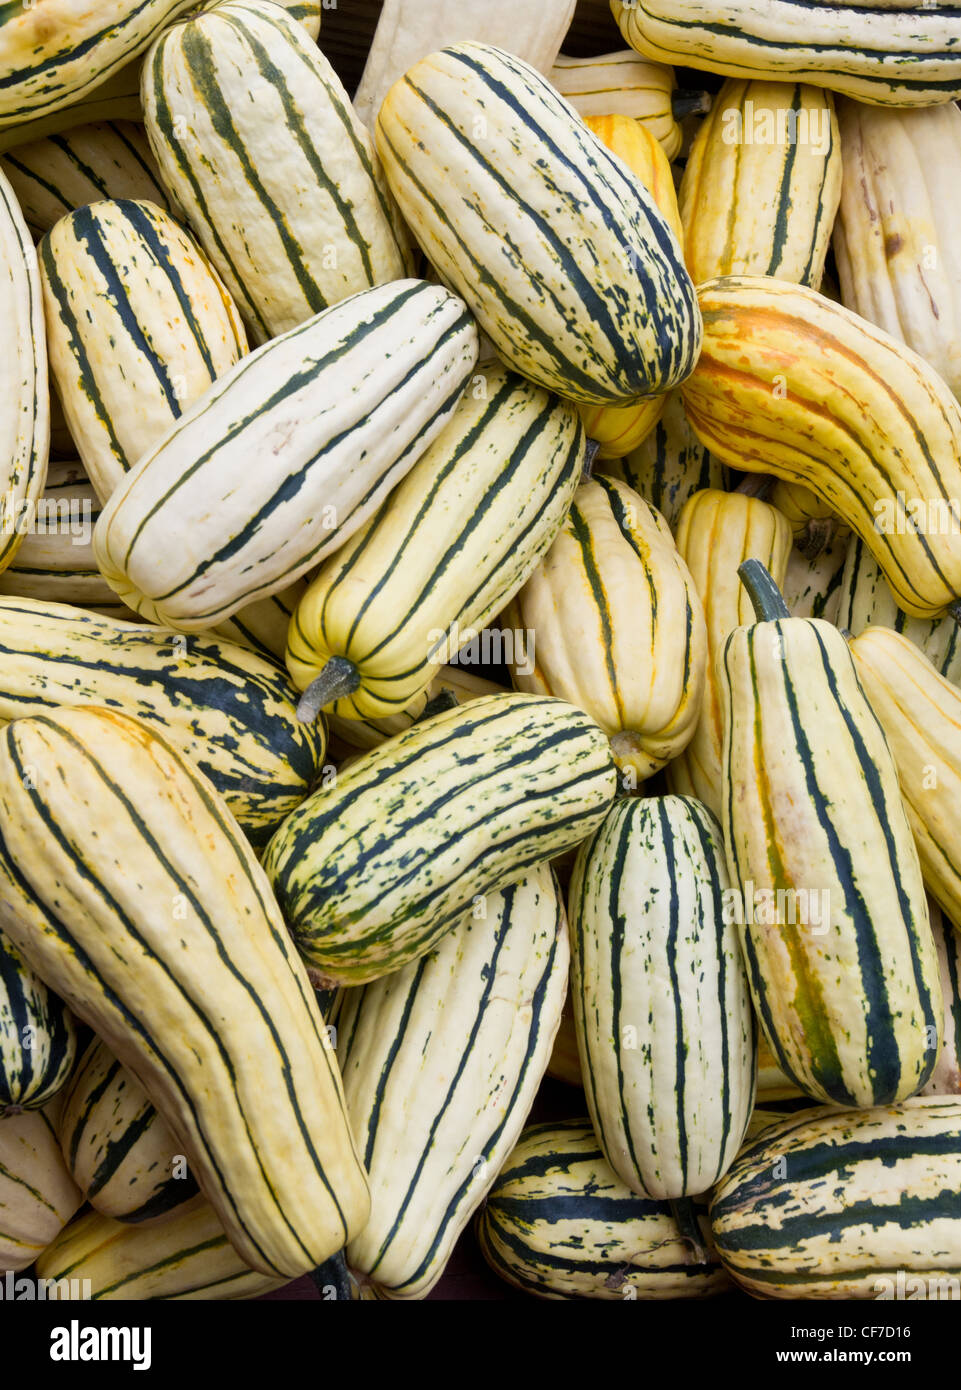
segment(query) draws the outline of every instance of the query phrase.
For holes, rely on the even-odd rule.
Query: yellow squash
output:
[[[705,328],[703,352],[682,392],[689,419],[704,444],[730,465],[806,485],[825,502],[860,536],[881,567],[899,605],[913,616],[940,616],[961,594],[961,548],[957,512],[961,495],[961,409],[946,384],[922,358],[884,332],[811,289],[767,277],[734,277],[716,279],[698,287]]]
[[[693,735],[704,693],[707,640],[703,609],[688,568],[677,551],[666,522],[650,504],[619,482],[601,476],[580,486],[570,512],[553,546],[501,619],[509,629],[526,634],[526,663],[512,662],[514,681],[520,690],[562,697],[586,711],[610,738],[613,756],[630,787],[650,776],[681,752]]]
[[[758,498],[709,489],[694,494],[683,507],[676,533],[678,551],[687,565],[703,605],[707,628],[708,656],[703,704],[692,740],[668,768],[670,789],[679,795],[692,796],[703,802],[717,817],[721,817],[723,735],[724,731],[721,698],[714,666],[729,634],[740,624],[752,621],[751,602],[737,575],[738,566],[746,559],[760,559],[780,587],[784,578],[791,549],[790,526],[777,508]]]

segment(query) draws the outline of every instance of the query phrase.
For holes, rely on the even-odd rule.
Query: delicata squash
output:
[[[705,324],[704,346],[695,371],[681,388],[689,420],[704,444],[729,465],[803,484],[819,496],[862,538],[882,569],[898,604],[914,617],[938,617],[961,596],[961,556],[957,512],[961,495],[961,407],[943,380],[921,357],[880,329],[809,288],[766,277],[729,276],[701,284],[698,292]]]
[[[312,989],[255,856],[209,782],[140,722],[110,710],[59,710],[13,722],[0,735],[0,925],[32,966],[133,1072],[166,1122],[240,1257],[263,1274],[294,1277],[317,1267],[362,1227],[370,1210],[367,1184],[348,1127],[339,1075]]]
[[[703,608],[690,574],[662,517],[651,505],[620,482],[601,476],[580,485],[568,516],[550,550],[501,618],[523,642],[524,653],[512,663],[513,679],[518,689],[561,697],[585,710],[609,736],[614,759],[633,784],[649,777],[682,751],[695,731],[705,686],[707,638]]]
[[[740,570],[756,607],[758,621],[733,630],[717,663],[724,710],[723,828],[732,883],[742,893],[743,943],[756,1009],[779,1068],[808,1095],[835,1105],[874,1106],[901,1100],[919,1091],[934,1070],[942,1037],[943,1007],[937,960],[917,850],[902,800],[893,759],[840,631],[822,620],[792,618],[762,565],[749,559]]]

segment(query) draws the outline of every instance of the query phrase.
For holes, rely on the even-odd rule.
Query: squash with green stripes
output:
[[[44,1111],[31,1111],[4,1117],[0,1122],[0,1271],[18,1271],[28,1268],[55,1239],[82,1203],[82,1196],[72,1179],[63,1160],[53,1124],[54,1106]]]
[[[945,1009],[943,1043],[934,1072],[920,1094],[925,1095],[961,1095],[961,934],[943,914],[935,902],[929,898],[931,922],[937,950]]]
[[[701,1298],[727,1292],[731,1287],[710,1238],[706,1202],[696,1204],[703,1250],[698,1254],[680,1232],[668,1202],[637,1196],[617,1177],[602,1155],[589,1120],[573,1119],[527,1128],[499,1176],[478,1218],[477,1231],[481,1249],[493,1272],[518,1289],[545,1299],[665,1300]]]
[[[872,624],[849,644],[857,673],[871,706],[884,731],[898,773],[902,797],[920,857],[922,872],[929,892],[954,922],[961,922],[961,842],[957,836],[961,816],[961,690],[941,675],[906,635]]]
[[[328,705],[340,718],[382,718],[401,712],[426,691],[438,670],[473,634],[485,628],[527,580],[559,530],[579,483],[585,460],[585,436],[575,408],[494,362],[481,367],[457,406],[449,423],[368,523],[320,569],[297,608],[289,630],[287,663],[294,685],[306,692],[299,707],[302,718],[311,718]]]
[[[705,613],[707,640],[704,695],[693,737],[668,768],[668,782],[672,792],[697,798],[719,819],[721,815],[724,725],[716,671],[717,658],[731,632],[742,622],[751,621],[751,603],[738,578],[738,565],[750,557],[763,563],[779,586],[784,578],[792,545],[789,524],[778,509],[759,498],[712,489],[695,493],[683,506],[676,530],[677,549],[688,567]]]
[[[65,605],[2,596],[0,600],[0,642],[4,655],[0,681],[0,723],[67,706],[108,706],[135,717],[156,730],[199,768],[221,795],[248,837],[260,846],[311,790],[325,758],[324,731],[298,722],[294,707],[295,692],[275,663],[210,634],[186,637],[174,631],[102,617]]]
[[[70,431],[92,483],[105,502],[127,471],[167,433],[187,409],[246,354],[248,341],[235,306],[215,272],[183,229],[154,204],[127,200],[92,203],[63,217],[42,242],[40,252],[51,369]]]
[[[870,624],[893,629],[910,639],[928,658],[940,673],[955,684],[961,686],[961,627],[951,615],[940,618],[911,617],[900,608],[876,560],[862,540],[856,535],[849,538],[840,585],[836,625],[858,637]]]
[[[53,1240],[37,1261],[37,1277],[47,1280],[46,1297],[60,1302],[85,1293],[91,1301],[150,1301],[249,1300],[283,1287],[291,1281],[252,1270],[233,1248],[214,1209],[199,1195],[188,1203],[146,1225],[122,1224],[95,1210],[84,1212]]]
[[[333,714],[325,716],[332,739],[352,750],[367,750],[377,747],[387,739],[408,729],[424,715],[427,705],[439,697],[451,697],[455,703],[462,705],[487,695],[503,693],[503,686],[476,675],[459,663],[441,666],[425,691],[401,712],[379,719],[346,719]]]
[[[741,1144],[754,1100],[756,1043],[753,1008],[736,925],[724,897],[729,888],[721,829],[709,811],[694,799],[670,796],[620,800],[578,855],[570,885],[571,989],[586,1100],[601,1149],[618,1178],[638,1195],[662,1199],[688,1198],[706,1192],[730,1166]]]
[[[613,757],[632,787],[652,775],[682,751],[694,733],[705,689],[707,641],[703,608],[691,576],[662,517],[644,499],[610,478],[600,476],[579,486],[566,521],[548,553],[504,613],[502,623],[524,637],[522,654],[515,649],[510,665],[516,687],[525,691],[561,697],[585,710],[610,738]]]
[[[821,618],[840,627],[845,627],[839,616],[844,568],[851,534],[846,532],[831,538],[817,556],[810,558],[792,546],[783,585],[784,598],[792,616]]]
[[[626,115],[585,116],[585,124],[611,152],[621,159],[651,194],[680,242],[682,231],[671,165],[662,147],[647,127]],[[639,445],[649,435],[664,411],[669,396],[665,394],[646,398],[626,406],[580,406],[581,417],[590,439],[598,445],[596,457],[600,459],[619,458]]]
[[[651,195],[532,67],[501,50],[479,43],[460,43],[424,58],[390,89],[376,122],[377,145],[393,192],[422,250],[444,281],[461,293],[505,363],[542,386],[583,404],[618,405],[667,390],[689,375],[700,347],[701,327],[694,293],[677,240]]]
[[[606,739],[592,721],[564,701],[504,692],[435,714],[352,762],[331,787],[319,789],[291,814],[269,844],[263,863],[299,950],[325,983],[361,984],[396,971],[430,951],[478,898],[514,883],[537,865],[576,845],[598,826],[615,795],[615,773]]]
[[[61,1092],[70,1077],[76,1060],[77,1040],[74,1020],[60,999],[47,988],[8,939],[0,932],[0,1124],[12,1113],[40,1108]]]
[[[0,7],[0,70],[5,76],[0,94],[0,127],[14,126],[81,101],[147,48],[158,32],[178,13],[188,8],[196,0],[97,0],[97,4],[78,4],[73,0],[46,0],[39,4],[27,4],[20,0],[9,0]]]
[[[137,1222],[153,1220],[196,1196],[197,1183],[169,1130],[134,1075],[116,1059],[103,1041],[95,1037],[88,1043],[65,1092],[56,1128],[66,1162],[84,1198],[95,1210],[115,1220]]]
[[[844,0],[826,5],[820,0],[727,0],[722,9],[699,0],[609,0],[624,39],[643,56],[658,62],[731,76],[809,82],[877,105],[928,106],[961,97],[961,15],[955,7],[922,0]]]
[[[767,277],[730,276],[698,286],[705,328],[704,347],[694,372],[681,388],[688,417],[703,443],[729,465],[805,485],[826,502],[865,543],[881,567],[899,605],[915,617],[938,617],[961,596],[961,547],[957,539],[957,499],[961,497],[961,408],[945,383],[923,359],[884,332],[810,288]]]
[[[0,923],[27,961],[133,1072],[169,1127],[240,1257],[262,1273],[293,1278],[314,1268],[363,1228],[370,1198],[345,1115],[340,1078],[315,997],[254,854],[211,784],[141,722],[103,709],[60,709],[12,723],[0,735]]]
[[[441,1277],[454,1246],[516,1142],[545,1070],[567,990],[569,951],[564,907],[553,871],[543,864],[521,881],[479,900],[461,923],[442,938],[433,951],[401,971],[347,993],[338,1018],[338,1051],[349,1118],[371,1183],[371,1218],[345,1251],[349,1267],[357,1280],[372,1285],[380,1299],[424,1299]]]
[[[351,537],[415,463],[448,422],[477,359],[477,330],[462,301],[439,286],[403,279],[352,297],[249,355],[216,383],[125,476],[106,504],[93,536],[98,567],[121,598],[151,621],[189,631],[203,631],[224,622],[244,606],[288,588]]]
[[[590,57],[559,55],[549,75],[550,82],[584,119],[621,115],[631,118],[645,128],[660,143],[668,160],[674,160],[682,149],[683,133],[680,123],[687,115],[702,113],[710,109],[710,97],[705,91],[677,91],[673,69],[665,65],[645,61],[632,48]]]
[[[90,123],[17,147],[0,159],[0,166],[10,181],[31,231],[38,237],[49,231],[58,220],[78,207],[103,200],[132,199],[151,202],[176,217],[176,211],[159,178],[159,174],[142,125],[128,121]]]
[[[4,173],[0,170],[0,323],[4,324],[5,348],[0,357],[0,562],[0,572],[10,563],[23,539],[23,533],[14,523],[23,510],[32,508],[44,487],[49,456],[50,416],[47,357],[40,278],[36,252],[13,189]],[[0,12],[0,53],[2,49],[2,16]]]
[[[255,0],[231,0],[168,29],[153,48],[144,67],[142,93],[147,134],[165,182],[244,315],[254,342],[265,343],[361,290],[402,278],[409,270],[407,242],[389,198],[371,141],[334,70],[300,25],[274,5]]]
[[[662,514],[673,532],[676,528],[684,504],[694,493],[708,488],[726,490],[729,473],[725,465],[708,451],[695,434],[688,420],[680,390],[668,392],[662,413],[653,428],[638,445],[619,460],[599,460],[595,471],[625,485],[644,498]]]
[[[831,93],[802,83],[728,79],[714,99],[711,110],[699,127],[685,167],[679,193],[685,259],[695,284],[725,275],[764,275],[819,288],[841,192],[841,153],[837,119]]]
[[[756,607],[758,622],[734,629],[717,661],[724,711],[723,825],[730,875],[741,898],[744,951],[759,1019],[781,1070],[810,1097],[837,1105],[873,1106],[905,1099],[926,1084],[936,1064],[943,1023],[943,1001],[919,858],[899,789],[895,764],[841,633],[821,620],[792,618],[762,565],[748,559],[740,570]]]
[[[759,1298],[802,1299],[956,1298],[961,1260],[961,1097],[920,1097],[866,1111],[825,1109],[802,1112],[764,1131],[743,1152],[712,1195],[711,1224],[717,1249],[729,1273],[743,1289]]]
[[[80,463],[57,462],[49,464],[45,489],[32,512],[25,509],[18,520],[26,532],[13,560],[0,575],[0,596],[12,595],[41,601],[72,604],[89,609],[113,608],[117,603],[116,595],[98,571],[92,548],[93,528],[100,514],[99,500]],[[137,615],[120,605],[127,618],[132,619]]]

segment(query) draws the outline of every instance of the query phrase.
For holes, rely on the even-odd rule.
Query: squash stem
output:
[[[319,676],[314,679],[303,693],[296,709],[298,720],[313,724],[324,707],[352,694],[358,689],[361,683],[360,673],[354,663],[343,657],[331,657],[324,666]]]
[[[689,115],[698,114],[705,114],[710,111],[712,103],[711,94],[705,90],[683,89],[677,89],[672,93],[671,102],[672,114],[675,121],[679,122]]]
[[[352,1297],[351,1283],[343,1251],[339,1251],[310,1273],[310,1277],[315,1286],[324,1298],[328,1298],[331,1290],[335,1301],[351,1301]]]
[[[738,568],[738,574],[753,604],[758,622],[790,618],[791,614],[773,578],[760,561],[752,558],[744,561]]]
[[[734,490],[737,494],[754,498],[765,499],[772,490],[777,480],[772,475],[747,473]]]
[[[699,1265],[708,1263],[708,1255],[698,1220],[694,1200],[690,1197],[670,1199],[671,1210],[681,1238],[690,1246]]]
[[[414,723],[418,725],[439,714],[458,706],[458,700],[452,689],[444,688],[435,696],[426,703],[423,710]]]
[[[600,442],[589,437],[586,446],[584,460],[582,468],[582,481],[588,481],[591,479],[595,460],[600,448]]]
[[[961,626],[961,600],[958,600],[947,607],[947,613],[957,625]]]

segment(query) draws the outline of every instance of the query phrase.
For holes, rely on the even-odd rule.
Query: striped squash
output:
[[[726,1292],[730,1286],[710,1241],[706,1204],[698,1204],[697,1213],[706,1255],[701,1259],[680,1234],[668,1202],[639,1197],[624,1185],[605,1162],[588,1119],[572,1119],[561,1123],[537,1125],[526,1129],[498,1178],[478,1219],[477,1234],[485,1259],[496,1274],[519,1290],[549,1299],[662,1300],[700,1298]]]
[[[100,503],[80,463],[59,463],[49,464],[45,488],[32,515],[26,509],[18,520],[26,532],[11,564],[0,575],[0,595],[14,595],[41,601],[75,604],[87,608],[108,608],[117,604],[116,595],[98,571],[92,548],[92,531],[100,513]],[[128,620],[137,616],[123,606]]]
[[[0,572],[10,564],[22,540],[22,534],[12,523],[23,507],[31,508],[44,488],[49,455],[50,419],[47,357],[40,278],[36,252],[10,182],[0,170],[0,321],[4,326],[6,348],[0,356],[0,538]],[[3,48],[3,22],[0,10],[0,56]]]
[[[543,864],[521,881],[480,900],[462,923],[446,934],[430,954],[387,978],[347,992],[338,1020],[338,1051],[348,1113],[371,1184],[371,1218],[347,1248],[348,1265],[358,1281],[373,1284],[380,1299],[424,1299],[440,1278],[455,1244],[517,1140],[547,1064],[567,988],[569,951],[563,902],[551,868]]]
[[[154,37],[176,14],[189,7],[196,0],[97,0],[97,4],[78,4],[73,0],[46,0],[41,4],[25,4],[18,1],[0,7],[0,70],[5,76],[0,94],[0,127],[16,126],[31,118],[77,104],[149,46]]]
[[[897,630],[912,641],[947,679],[961,687],[961,628],[952,615],[941,618],[920,618],[908,616],[898,605],[877,561],[857,535],[850,537],[841,578],[837,625],[858,637],[870,624]]]
[[[585,123],[610,151],[622,160],[650,193],[680,242],[682,232],[671,166],[663,149],[649,129],[627,116],[619,115],[586,116]],[[581,417],[590,438],[599,445],[596,456],[600,459],[618,458],[638,447],[650,433],[663,413],[669,394],[662,394],[625,406],[580,406]]]
[[[93,537],[99,569],[123,600],[150,620],[189,631],[202,631],[221,623],[248,604],[287,588],[350,538],[443,429],[455,407],[477,358],[477,332],[461,300],[441,288],[405,279],[358,295],[252,353],[218,381],[126,476],[105,507]]]
[[[144,68],[142,94],[147,133],[163,177],[245,317],[255,342],[264,343],[358,292],[408,274],[408,247],[389,197],[368,134],[354,112],[340,79],[298,22],[263,0],[232,0],[168,29],[151,51]]]
[[[65,706],[103,705],[125,712],[153,728],[193,762],[218,791],[250,840],[260,845],[310,790],[325,759],[324,731],[296,720],[293,689],[275,663],[209,634],[187,638],[170,630],[100,617],[66,605],[0,597],[0,639],[5,657],[0,678],[0,723]]]
[[[724,711],[723,825],[730,875],[742,899],[743,945],[759,1018],[780,1069],[810,1097],[839,1105],[873,1106],[903,1099],[919,1090],[932,1074],[940,1044],[943,1010],[936,955],[917,852],[898,786],[894,762],[841,633],[824,621],[791,618],[770,578],[756,561],[746,561],[741,573],[756,605],[758,622],[734,629],[717,661]]]
[[[726,489],[729,473],[724,464],[707,450],[690,426],[680,391],[667,392],[664,409],[653,429],[638,446],[618,461],[599,460],[597,471],[627,486],[644,498],[662,514],[673,532],[676,528],[682,508],[691,495],[706,488]]]
[[[941,912],[936,903],[929,898],[929,907],[933,932],[937,949],[945,1008],[945,1022],[942,1048],[934,1071],[920,1095],[961,1095],[961,934]]]
[[[941,675],[923,653],[906,636],[891,629],[871,625],[849,644],[859,679],[886,736],[897,769],[903,801],[914,836],[927,889],[954,922],[961,922],[961,840],[957,837],[961,815],[961,690]]]
[[[306,580],[299,580],[286,589],[239,609],[230,619],[213,629],[216,634],[236,644],[243,646],[283,665],[285,660],[289,624],[297,605],[308,588]]]
[[[464,42],[417,62],[391,89],[377,118],[376,140],[393,193],[429,261],[470,306],[479,323],[507,364],[545,388],[585,404],[618,405],[665,391],[689,375],[700,347],[701,327],[694,293],[677,241],[649,192],[603,145],[535,70],[502,50]]]
[[[880,109],[847,100],[838,107],[844,171],[840,209],[834,233],[834,246],[843,304],[916,350],[944,379],[956,396],[961,397],[961,262],[955,242],[960,208],[958,180],[961,170],[961,112],[952,101],[922,110]]]
[[[610,738],[613,756],[631,788],[655,773],[682,750],[693,735],[705,689],[707,643],[704,614],[691,576],[660,514],[625,485],[600,476],[581,485],[559,535],[538,568],[505,611],[502,622],[524,636],[525,652],[510,662],[515,685],[525,691],[558,696],[584,709]]]
[[[695,493],[683,506],[676,530],[677,548],[690,572],[705,613],[707,641],[704,696],[693,737],[668,769],[668,782],[672,792],[697,798],[717,817],[721,817],[724,731],[721,699],[716,672],[717,658],[731,632],[741,623],[751,621],[751,603],[736,574],[741,562],[752,557],[763,563],[779,586],[783,582],[791,549],[790,527],[780,511],[759,498],[711,489]]]
[[[841,190],[841,148],[832,94],[803,83],[729,79],[724,83],[694,139],[679,190],[685,260],[696,285],[721,275],[767,275],[819,288]]]
[[[65,1091],[56,1129],[67,1165],[84,1198],[97,1211],[116,1220],[138,1222],[154,1220],[194,1197],[199,1189],[172,1134],[151,1103],[136,1077],[113,1056],[106,1044],[94,1036],[88,1044]]]
[[[426,691],[441,665],[493,619],[527,580],[557,534],[579,483],[585,459],[585,436],[574,407],[493,362],[481,368],[444,429],[378,511],[319,571],[296,609],[289,632],[287,664],[293,683],[306,693],[298,710],[307,719],[329,705],[340,718],[383,718],[401,712]]]
[[[515,883],[529,870],[581,841],[597,827],[614,797],[615,775],[606,740],[589,719],[563,701],[503,692],[436,714],[357,759],[331,787],[318,790],[287,819],[268,847],[263,863],[300,952],[327,982],[358,985],[388,975],[428,953],[478,897]]]
[[[17,147],[0,159],[0,166],[9,179],[32,233],[39,237],[49,231],[59,219],[79,207],[104,200],[132,199],[145,200],[176,216],[176,210],[161,182],[142,125],[127,120],[84,125]]]
[[[710,109],[710,96],[704,91],[677,91],[673,69],[665,65],[644,61],[632,48],[587,58],[559,55],[549,75],[550,82],[585,119],[622,115],[638,122],[660,143],[668,160],[674,160],[681,151],[683,133],[679,122],[687,115],[701,113]]]
[[[51,1114],[49,1110],[8,1116],[0,1120],[0,1271],[17,1271],[28,1268],[56,1238],[81,1204],[82,1198],[65,1165],[57,1139]]]
[[[126,63],[94,88],[86,89],[82,96],[72,98],[69,105],[52,109],[47,105],[36,114],[8,126],[0,125],[0,152],[71,130],[82,124],[121,121],[142,123],[141,84],[143,58]],[[314,40],[320,33],[320,14],[323,4],[296,0],[275,0],[291,15],[300,22]],[[177,6],[177,12],[196,7],[196,0],[186,0]],[[211,0],[203,8],[211,8],[222,0]]]
[[[705,445],[730,465],[803,484],[828,503],[863,540],[877,560],[899,604],[915,617],[937,617],[961,595],[961,548],[955,534],[936,524],[945,510],[952,516],[961,494],[961,408],[945,384],[920,357],[879,329],[809,288],[765,277],[726,277],[698,287],[705,326],[704,350],[682,393],[691,424]],[[917,505],[924,513],[915,529]]]
[[[961,16],[956,8],[914,0],[842,0],[835,5],[808,0],[727,0],[722,9],[699,0],[611,0],[611,8],[624,39],[647,59],[737,77],[780,78],[805,81],[879,105],[927,106],[961,96]]]
[[[40,254],[51,368],[70,431],[93,486],[105,502],[127,471],[171,429],[186,410],[247,353],[247,339],[236,308],[211,266],[181,227],[152,203],[110,200],[82,207],[60,220],[40,245]]]
[[[662,1199],[688,1198],[707,1191],[731,1165],[742,1141],[754,1100],[756,1041],[751,997],[739,942],[739,930],[724,901],[728,883],[721,828],[708,810],[692,799],[671,796],[619,800],[594,836],[580,850],[570,885],[571,991],[586,1099],[600,1147],[617,1177],[638,1195]]]
[[[88,1280],[87,1295],[91,1301],[249,1300],[285,1286],[290,1280],[257,1272],[250,1268],[231,1245],[215,1210],[199,1196],[147,1226],[122,1224],[95,1210],[83,1213],[53,1240],[37,1261],[37,1276],[48,1281],[46,1298],[65,1301]]]
[[[314,996],[257,861],[211,784],[141,722],[109,711],[70,709],[16,721],[0,734],[0,923],[27,960],[134,1073],[171,1130],[203,1192],[214,1207],[240,1257],[262,1273],[296,1278],[329,1257],[363,1226],[370,1206],[366,1184],[348,1128],[339,1076]]]
[[[378,746],[391,736],[404,732],[422,716],[428,703],[443,694],[450,694],[461,705],[484,696],[502,692],[502,687],[484,678],[474,675],[463,666],[457,664],[441,666],[426,691],[401,712],[382,719],[345,719],[333,714],[325,717],[332,737],[349,749],[368,750]]]
[[[48,989],[9,940],[0,933],[0,1125],[11,1113],[43,1107],[64,1088],[76,1061],[77,1040],[74,1020],[59,998]]]
[[[843,628],[839,615],[842,592],[842,578],[850,539],[849,532],[833,537],[815,558],[811,559],[792,546],[783,585],[785,602],[792,616],[820,618]],[[953,624],[953,620],[947,618],[946,622]]]
[[[865,1111],[825,1109],[807,1110],[764,1131],[744,1151],[713,1194],[710,1221],[721,1260],[740,1286],[758,1298],[859,1300],[907,1297],[938,1298],[939,1281],[947,1281],[942,1297],[957,1297],[961,1249],[961,1097],[923,1097]],[[898,1277],[905,1281],[897,1295]]]

